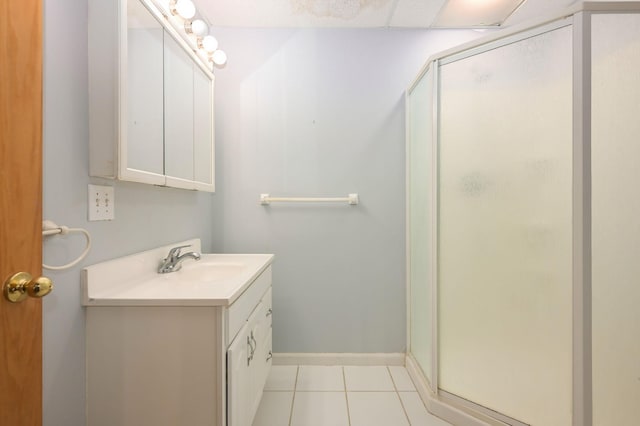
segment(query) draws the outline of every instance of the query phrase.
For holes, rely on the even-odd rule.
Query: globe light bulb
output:
[[[175,10],[182,18],[186,19],[190,19],[194,17],[196,12],[196,8],[194,4],[191,0],[178,0],[175,5]]]
[[[208,35],[203,38],[201,43],[203,48],[207,53],[211,53],[215,52],[218,46],[218,42],[216,38],[210,35]]]
[[[212,60],[214,64],[220,67],[221,67],[226,64],[227,60],[227,56],[225,52],[221,50],[217,50],[213,52],[212,56]]]
[[[209,31],[207,24],[202,20],[198,19],[195,19],[191,24],[191,32],[198,37],[203,37],[207,35]]]

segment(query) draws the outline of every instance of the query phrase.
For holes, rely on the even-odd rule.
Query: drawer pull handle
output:
[[[272,351],[269,351],[269,352],[266,359],[267,362],[273,358]]]
[[[249,336],[247,336],[247,344],[248,348],[247,365],[249,366],[251,361],[253,358],[254,349],[251,341],[251,337]]]
[[[250,336],[247,336],[247,343],[249,350],[248,349],[249,354],[247,357],[247,365],[250,365],[250,362],[253,360],[255,352],[257,345],[257,343],[253,335],[253,331],[252,331]]]
[[[271,316],[273,312],[272,308],[269,308],[266,314],[266,317]]]
[[[257,342],[254,336],[253,331],[251,331],[251,337],[250,335],[252,342],[253,340],[253,345],[251,353],[251,360],[253,360],[255,353],[256,348],[257,350]]]

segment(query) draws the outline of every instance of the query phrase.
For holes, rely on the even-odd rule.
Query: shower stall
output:
[[[640,424],[640,2],[584,2],[561,14],[530,25],[511,28],[430,58],[407,92],[407,209],[408,347],[407,366],[429,410],[457,425],[611,426]]]

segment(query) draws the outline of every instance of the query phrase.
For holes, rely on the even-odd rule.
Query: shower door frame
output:
[[[430,57],[406,92],[407,99],[413,90],[430,69],[433,76],[431,153],[433,207],[431,226],[432,266],[431,280],[432,352],[431,381],[426,379],[418,363],[411,353],[411,260],[410,251],[411,227],[409,208],[409,197],[407,197],[407,352],[406,364],[409,372],[416,380],[419,393],[432,413],[462,426],[524,424],[518,421],[449,393],[439,388],[438,290],[439,228],[439,205],[440,89],[440,66],[567,26],[572,26],[572,105],[572,292],[572,426],[593,426],[592,343],[592,327],[591,160],[591,23],[593,14],[624,13],[640,13],[640,2],[582,2],[561,13],[557,13],[534,23],[524,23]],[[410,177],[409,157],[407,159],[407,183]],[[411,119],[407,100],[407,124]],[[407,132],[407,146],[410,147],[410,132]]]
[[[438,140],[438,126],[437,117],[438,99],[435,95],[431,97],[432,118],[431,141],[431,154],[432,164],[429,164],[432,184],[431,188],[433,200],[431,205],[433,209],[430,224],[433,236],[429,242],[432,256],[432,270],[430,274],[430,291],[432,303],[431,312],[432,327],[431,332],[432,338],[431,347],[436,347],[433,343],[438,341],[437,313],[437,286],[435,285],[437,278],[437,267],[436,260],[438,212],[437,203],[438,197],[437,170],[434,166],[437,161],[436,141]],[[407,303],[407,356],[411,358],[412,366],[422,371],[411,352],[411,257],[408,253],[411,253],[411,201],[408,193],[406,199],[406,251]],[[411,92],[415,89],[420,81],[432,70],[430,89],[433,94],[438,94],[439,70],[439,59],[430,59],[422,69],[405,93],[405,111],[411,110],[409,100]],[[433,395],[438,394],[438,351],[432,349],[431,370],[431,379],[427,378],[423,373],[419,373],[428,385],[426,391]],[[411,188],[410,161],[411,157],[410,130],[407,130],[406,159],[406,187]],[[405,114],[406,129],[411,129],[411,114]],[[427,398],[423,394],[423,399]]]
[[[439,297],[438,290],[440,285],[438,265],[440,250],[439,238],[440,210],[439,184],[440,170],[440,105],[441,101],[440,78],[440,67],[471,57],[575,24],[572,16],[563,15],[541,21],[535,26],[525,25],[502,31],[498,34],[446,51],[430,59],[406,92],[410,93],[431,68],[433,77],[432,138],[431,142],[432,156],[432,183],[433,205],[431,229],[432,238],[431,245],[433,271],[431,275],[432,317],[432,355],[431,378],[428,382],[427,397],[430,401],[429,408],[433,413],[463,426],[472,426],[480,424],[526,426],[525,423],[441,389],[439,385]],[[573,30],[572,50],[575,51],[575,28]],[[590,426],[590,424],[573,422],[574,426]],[[573,339],[575,343],[577,331],[574,327]],[[409,366],[409,370],[417,371],[414,366]],[[573,210],[575,223],[576,210],[574,205]],[[410,232],[408,228],[407,239],[410,240]],[[574,203],[576,188],[574,184]],[[410,269],[406,276],[410,278]],[[410,293],[410,281],[407,286]],[[572,352],[576,355],[575,346]],[[410,228],[410,220],[406,226]],[[575,237],[571,244],[575,245]],[[417,364],[414,358],[411,362]],[[575,358],[572,363],[575,366]],[[576,109],[574,104],[574,115]]]

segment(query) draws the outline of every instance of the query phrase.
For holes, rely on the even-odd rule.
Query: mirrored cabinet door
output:
[[[163,46],[164,30],[161,25],[139,1],[129,1],[128,6],[127,37],[127,74],[126,87],[127,99],[126,165],[126,169],[149,172],[164,176],[164,143],[163,124],[164,120],[163,97]]]
[[[194,66],[194,179],[196,183],[196,189],[210,191],[214,191],[214,172],[213,168],[214,158],[214,153],[213,134],[214,130],[213,115],[213,82],[198,66]]]
[[[194,93],[194,66],[190,58],[181,46],[172,37],[168,36],[165,39],[164,51],[165,87],[165,175],[169,178],[176,178],[166,183],[171,186],[192,188],[194,177]]]

